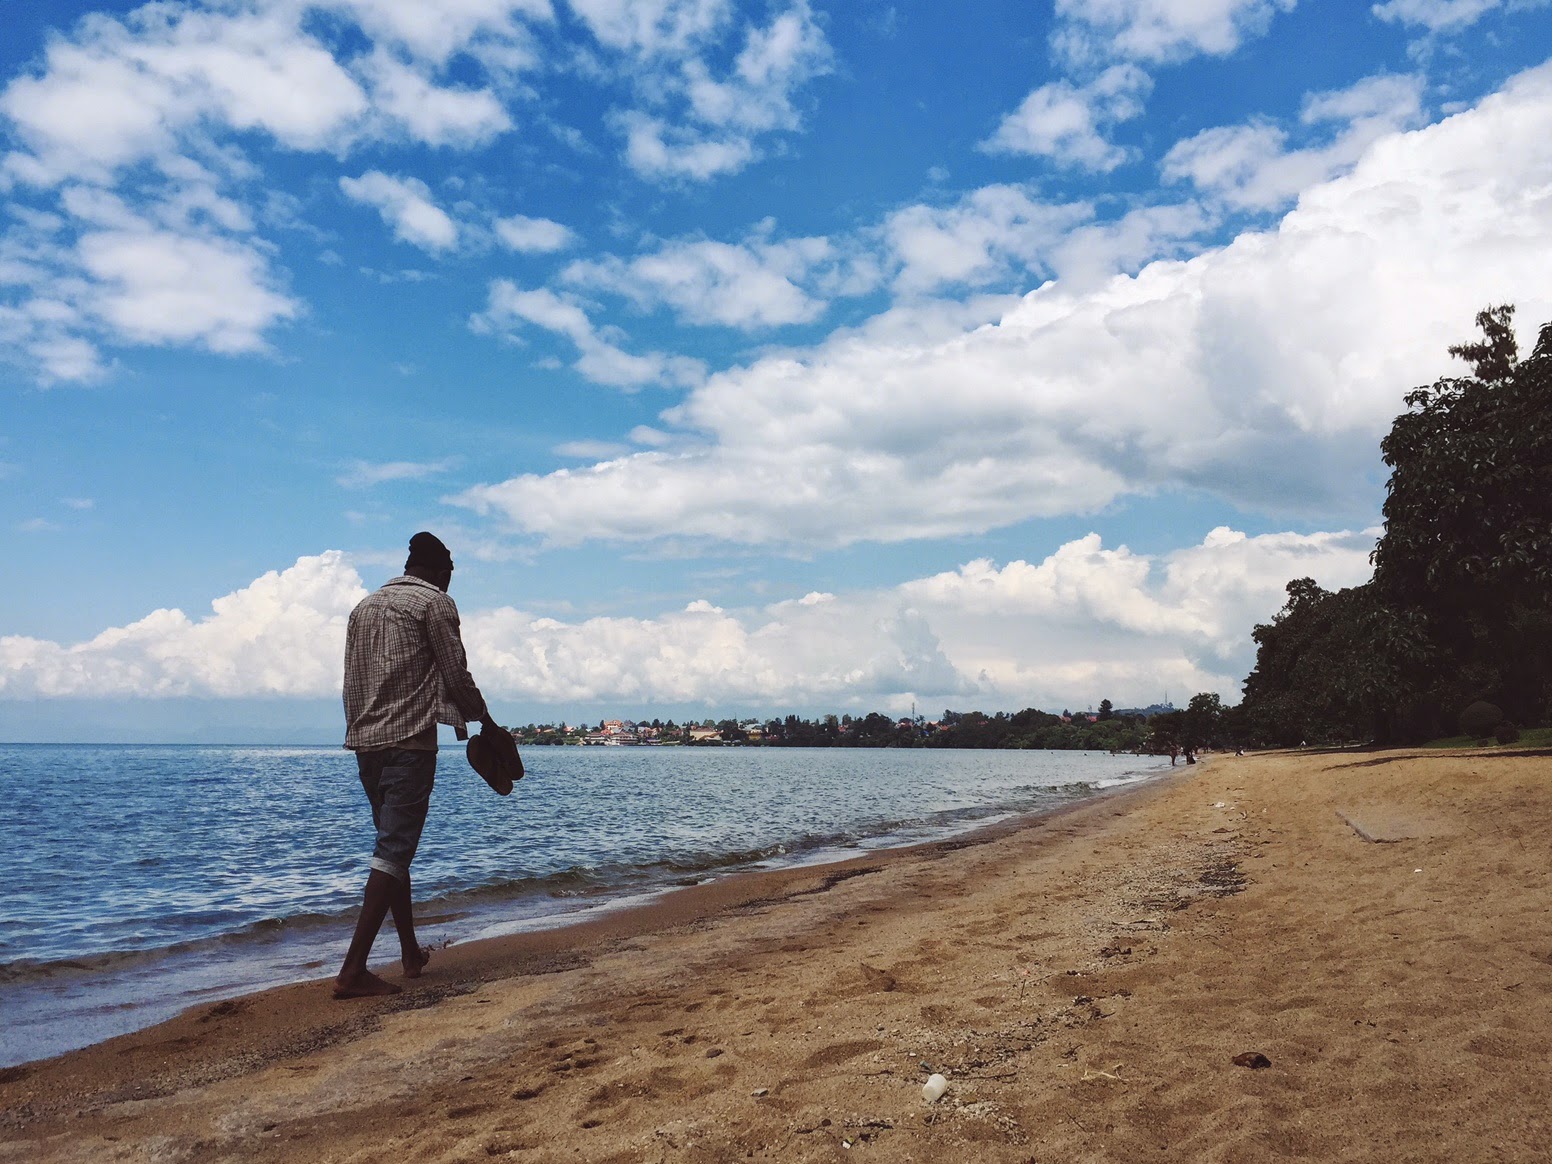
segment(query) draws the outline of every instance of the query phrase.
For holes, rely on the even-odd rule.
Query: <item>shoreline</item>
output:
[[[859,1149],[879,1158],[1260,1160],[1272,1155],[1341,1160],[1542,1159],[1552,1087],[1538,1071],[1552,1030],[1552,908],[1543,904],[1552,824],[1552,759],[1541,755],[1385,752],[1227,755],[1017,824],[830,865],[738,874],[576,926],[439,950],[421,984],[392,1000],[334,1003],[320,980],[197,1009],[156,1027],[0,1074],[0,1160],[189,1158],[364,1161],[407,1153],[435,1160],[832,1160]],[[921,1099],[924,1065],[949,1077],[949,1095],[930,1107]],[[1236,1067],[1234,1055],[1264,1053],[1271,1069]]]
[[[432,948],[438,972],[417,983],[402,983],[408,992],[460,989],[512,967],[513,976],[549,971],[528,968],[534,960],[568,956],[573,945],[586,950],[703,921],[722,913],[776,901],[874,871],[873,866],[984,844],[1081,808],[1148,787],[1185,770],[1165,769],[1067,803],[972,824],[941,837],[865,850],[841,857],[839,848],[767,868],[733,868],[688,885],[666,885],[613,898],[566,913],[529,918],[535,925],[513,932],[470,939]],[[180,1026],[236,1002],[246,1010],[251,1002],[273,996],[278,1010],[288,1010],[298,1001],[291,992],[327,991],[332,974],[218,995],[190,1004],[163,1019],[71,1049],[0,1066],[0,1082],[19,1069],[27,1072],[73,1056],[88,1056],[111,1045],[115,1054],[138,1053],[141,1036],[155,1044],[163,1027]],[[386,922],[374,948],[372,966],[389,979],[400,981],[391,924]],[[346,915],[328,938],[331,955],[343,950],[354,915]],[[332,1001],[332,1010],[368,1006],[402,1010],[402,1003],[353,1000],[349,1004]],[[422,930],[436,924],[437,913],[416,921]],[[437,902],[417,903],[417,913]]]
[[[337,915],[265,920],[234,932],[210,935],[161,949],[107,953],[97,957],[70,956],[1,968],[0,1002],[9,1012],[10,1037],[0,1041],[0,1068],[33,1063],[171,1020],[182,1011],[308,980],[332,968],[355,917],[358,900]],[[477,941],[575,925],[618,911],[645,908],[685,887],[758,872],[826,866],[877,853],[936,843],[1064,807],[1057,801],[1036,808],[1018,807],[938,821],[921,820],[886,826],[874,833],[810,839],[813,843],[747,854],[733,853],[701,866],[628,867],[607,883],[570,871],[537,880],[451,891],[417,901],[417,916],[423,942],[438,950],[466,947]],[[1092,784],[1075,803],[1148,782],[1169,769],[1153,764]],[[576,892],[557,892],[547,886],[576,881]],[[379,953],[394,947],[390,933],[379,942]]]

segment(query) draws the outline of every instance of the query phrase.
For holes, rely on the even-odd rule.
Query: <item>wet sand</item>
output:
[[[317,1161],[728,1161],[737,1159],[927,1161],[1547,1160],[1552,1137],[1546,1053],[1552,1033],[1552,757],[1522,752],[1309,753],[1223,758],[1055,815],[975,837],[828,866],[733,877],[575,927],[438,950],[425,976],[395,999],[333,1002],[323,980],[199,1008],[163,1025],[58,1058],[0,1072],[0,1161],[214,1160]],[[948,1094],[931,1105],[920,1094],[930,1070],[949,1078]]]

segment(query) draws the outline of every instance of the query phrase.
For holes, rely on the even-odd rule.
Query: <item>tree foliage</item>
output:
[[[1391,470],[1384,507],[1385,529],[1374,551],[1375,576],[1369,584],[1331,593],[1305,578],[1288,583],[1288,602],[1270,623],[1255,627],[1257,662],[1246,682],[1242,715],[1251,737],[1267,743],[1418,739],[1450,732],[1462,707],[1487,698],[1524,723],[1545,717],[1552,692],[1552,322],[1542,327],[1532,356],[1522,362],[1512,326],[1513,307],[1499,305],[1477,314],[1481,339],[1448,349],[1471,367],[1471,376],[1446,377],[1411,392],[1380,449]]]
[[[1399,416],[1380,446],[1385,463],[1392,468],[1384,510],[1387,528],[1375,551],[1376,580],[1391,601],[1437,605],[1449,598],[1458,604],[1519,597],[1527,586],[1552,589],[1552,343],[1552,322],[1543,327],[1533,357],[1521,363],[1510,324],[1514,308],[1502,305],[1478,313],[1482,342],[1452,346],[1449,351],[1472,365],[1474,376],[1442,378],[1407,395],[1408,412]]]

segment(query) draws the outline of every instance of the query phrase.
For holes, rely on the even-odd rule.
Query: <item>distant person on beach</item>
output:
[[[428,531],[412,536],[404,572],[361,601],[350,615],[346,638],[343,697],[347,728],[344,746],[356,753],[360,779],[371,808],[376,837],[362,908],[333,992],[340,999],[395,994],[402,989],[370,972],[366,962],[385,917],[391,912],[400,943],[404,978],[418,978],[430,955],[418,943],[414,929],[409,868],[421,836],[434,783],[438,722],[453,726],[460,740],[467,737],[467,721],[480,720],[488,730],[500,731],[467,668],[457,607],[447,594],[454,566],[447,547]]]

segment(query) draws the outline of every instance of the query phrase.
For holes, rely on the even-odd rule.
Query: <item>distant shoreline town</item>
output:
[[[1168,702],[1143,708],[1114,709],[1107,699],[1094,711],[1051,713],[1029,708],[1015,713],[945,712],[935,720],[920,716],[894,717],[875,712],[860,716],[827,714],[810,720],[792,714],[781,718],[705,719],[696,721],[605,719],[592,726],[561,723],[532,724],[511,729],[520,744],[534,746],[731,746],[1011,748],[1148,752],[1156,742],[1152,720],[1180,714]]]

